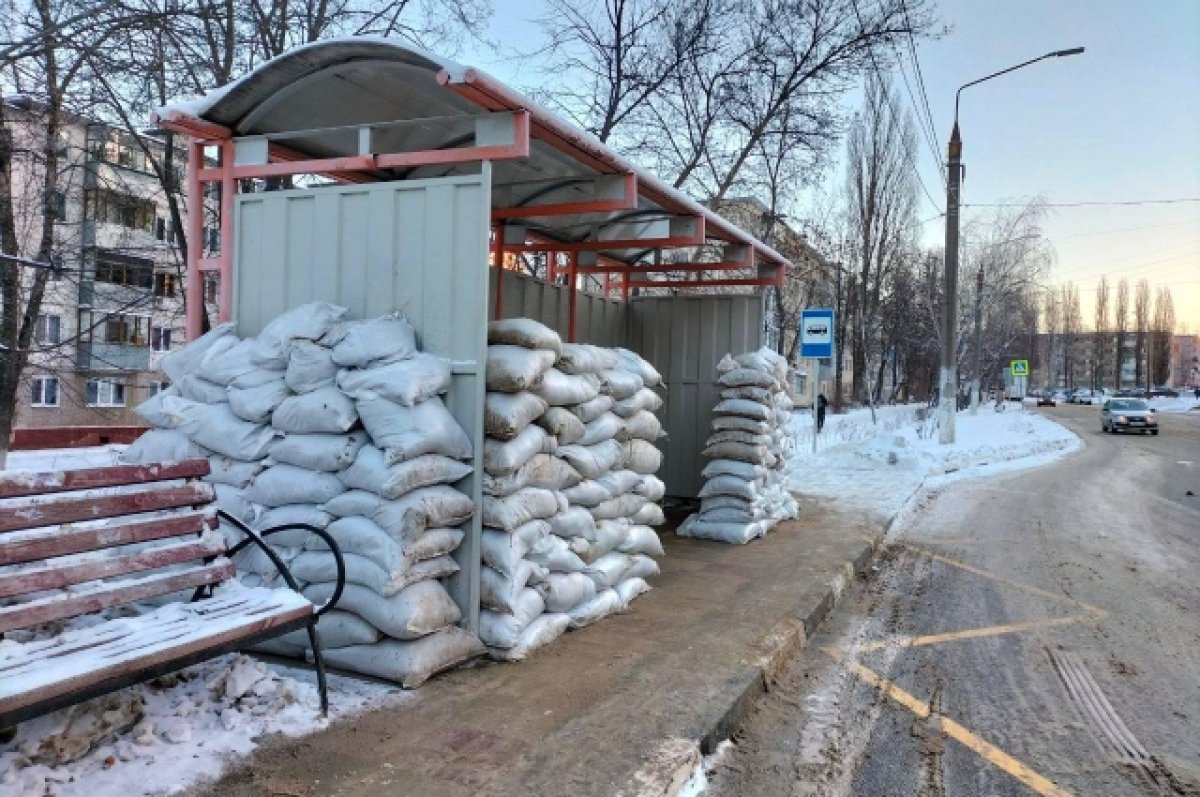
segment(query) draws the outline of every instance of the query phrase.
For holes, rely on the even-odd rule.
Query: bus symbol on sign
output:
[[[1011,375],[1014,377],[1027,377],[1029,374],[1029,365],[1028,360],[1020,359],[1022,360],[1013,360],[1010,365],[1011,369]]]
[[[827,359],[834,357],[833,346],[834,310],[826,308],[810,308],[801,311],[801,316],[799,329],[801,346],[800,357],[805,358]]]

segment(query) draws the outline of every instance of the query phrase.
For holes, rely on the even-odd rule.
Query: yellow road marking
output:
[[[1054,600],[1063,601],[1076,605],[1097,617],[1108,616],[1106,611],[1074,598],[1019,582],[997,575],[914,544],[899,541],[899,544],[909,549],[929,556],[935,560],[970,573]]]
[[[854,660],[847,658],[843,652],[835,648],[824,648],[825,652],[836,660],[844,662],[849,670],[921,719],[928,719],[941,732],[971,750],[994,766],[1018,780],[1037,793],[1046,797],[1071,797],[1071,793],[1061,788],[1020,761],[953,720],[939,714],[931,716],[930,706],[897,685]]]
[[[882,641],[866,643],[855,647],[855,652],[871,652],[884,649],[903,648],[937,644],[944,642],[1001,635],[1021,632],[1041,627],[1056,627],[1068,625],[1093,618],[1094,615],[1088,614],[1059,618],[977,628],[930,635],[903,637]]]

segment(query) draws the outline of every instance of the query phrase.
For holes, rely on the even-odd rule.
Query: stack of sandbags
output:
[[[318,624],[327,661],[337,666],[415,686],[435,672],[483,651],[476,637],[455,627],[462,615],[439,580],[459,570],[451,555],[465,536],[460,528],[476,511],[472,499],[450,486],[471,473],[471,441],[441,401],[452,380],[447,362],[418,351],[413,327],[399,314],[363,321],[342,321],[346,310],[322,302],[297,307],[271,322],[258,336],[239,341],[227,325],[204,336],[163,362],[179,393],[156,396],[137,411],[157,427],[131,446],[126,461],[149,461],[186,455],[208,454],[221,507],[257,530],[298,523],[326,530],[339,545],[346,567],[346,587],[336,606]],[[291,528],[267,538],[311,600],[321,606],[332,596],[337,569],[324,541],[304,528]],[[283,585],[270,557],[253,545],[234,557],[245,583]],[[274,652],[299,656],[308,652],[307,634],[296,632],[266,645]],[[229,527],[231,540],[241,536]]]
[[[545,581],[559,563],[548,556],[551,520],[568,509],[561,491],[578,483],[581,477],[567,462],[554,456],[559,440],[539,423],[550,405],[538,394],[561,351],[561,340],[554,331],[530,319],[508,319],[489,324],[484,416],[483,509],[480,636],[495,659],[518,660],[563,634],[570,620],[557,601],[547,607]]]
[[[767,348],[735,357],[726,355],[717,366],[721,401],[713,408],[712,432],[702,453],[711,460],[701,472],[706,481],[699,493],[700,511],[687,519],[676,532],[681,536],[709,539],[741,544],[765,535],[779,521],[796,517],[799,507],[785,487],[784,468],[794,442],[788,432],[792,406],[789,370],[785,358]]]

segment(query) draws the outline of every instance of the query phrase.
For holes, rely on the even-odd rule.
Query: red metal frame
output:
[[[707,280],[661,280],[628,282],[628,275],[626,275],[626,288],[632,287],[641,288],[684,288],[707,287],[742,286],[778,286],[782,284],[778,278],[738,278]]]
[[[626,173],[623,179],[623,197],[616,199],[597,199],[574,202],[553,203],[505,208],[494,208],[491,214],[493,219],[499,220],[519,218],[560,216],[637,209],[638,177],[632,173]]]

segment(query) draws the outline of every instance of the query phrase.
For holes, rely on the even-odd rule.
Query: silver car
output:
[[[1101,427],[1103,432],[1115,433],[1123,431],[1133,431],[1157,435],[1159,430],[1154,410],[1150,408],[1145,401],[1133,398],[1111,398],[1104,403],[1101,410]]]

